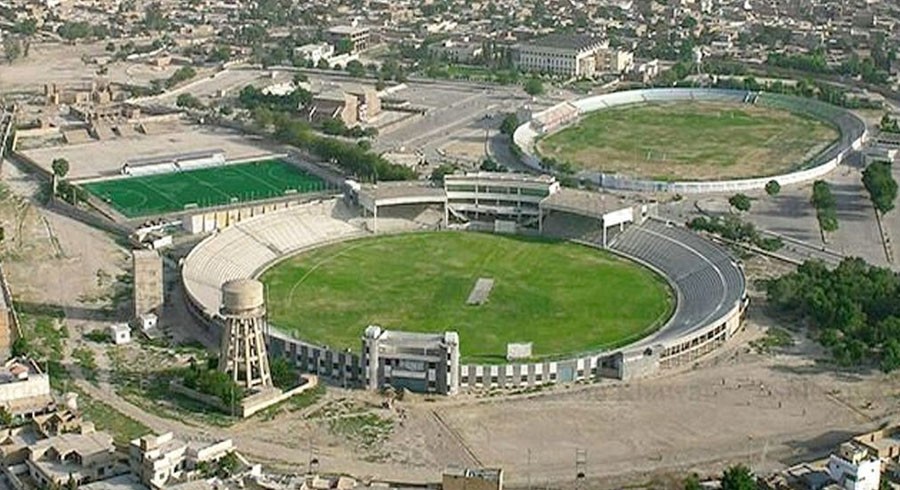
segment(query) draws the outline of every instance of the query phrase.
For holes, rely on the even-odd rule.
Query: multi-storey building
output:
[[[459,338],[457,332],[447,332],[440,334],[418,333],[385,330],[377,326],[368,326],[365,331],[362,341],[363,345],[362,368],[367,389],[376,390],[388,386],[408,389],[415,392],[426,393],[457,394],[459,387]]]

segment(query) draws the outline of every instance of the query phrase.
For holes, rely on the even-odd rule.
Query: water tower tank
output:
[[[253,279],[239,279],[229,281],[223,284],[222,289],[222,312],[225,314],[238,314],[251,313],[259,309],[264,307],[264,286],[260,281]]]

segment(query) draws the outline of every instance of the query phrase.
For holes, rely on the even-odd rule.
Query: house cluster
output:
[[[214,488],[213,477],[218,474],[231,474],[248,465],[236,452],[230,439],[218,441],[182,441],[170,433],[144,436],[133,440],[126,445],[120,444],[107,432],[95,429],[93,424],[83,420],[74,397],[70,396],[65,409],[35,416],[27,424],[5,429],[0,434],[0,459],[2,463],[2,475],[12,488],[19,490],[42,488],[77,488],[95,490],[115,488],[121,490],[155,490],[165,488],[180,488],[198,490]]]
[[[857,436],[843,443],[826,459],[799,464],[761,480],[762,487],[774,490],[792,489],[797,490],[878,490],[886,487],[888,483],[900,482],[900,426],[891,426]]]

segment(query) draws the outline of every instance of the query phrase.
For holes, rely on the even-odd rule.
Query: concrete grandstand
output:
[[[746,301],[744,275],[740,266],[725,249],[687,230],[648,217],[653,207],[620,203],[609,195],[582,191],[567,199],[556,199],[546,210],[538,205],[545,235],[556,235],[612,251],[650,267],[668,279],[677,295],[676,310],[662,328],[622,348],[589,352],[568,359],[502,364],[462,364],[457,374],[460,389],[513,388],[600,378],[629,379],[653,374],[663,369],[689,362],[720,345],[739,330]],[[228,279],[255,277],[286,256],[331,243],[370,235],[357,196],[305,204],[251,218],[210,236],[193,249],[183,263],[182,276],[189,304],[199,319],[207,324],[219,324],[220,288]],[[300,369],[328,377],[347,386],[360,386],[364,380],[362,360],[357,353],[312,344],[278,331],[276,326],[269,333],[270,352],[289,357]],[[412,189],[407,196],[435,200],[434,192],[422,193]],[[388,196],[405,202],[395,186]],[[533,177],[529,177],[520,184],[531,185]],[[514,178],[506,173],[505,183]],[[481,181],[491,177],[482,173]]]
[[[664,181],[637,175],[625,175],[582,170],[575,175],[579,178],[605,188],[649,192],[698,193],[740,191],[761,189],[773,179],[784,185],[806,182],[822,177],[830,172],[854,150],[860,149],[868,136],[865,122],[847,110],[816,100],[781,94],[719,89],[681,88],[662,88],[625,91],[593,96],[560,104],[533,116],[532,120],[519,126],[513,136],[514,145],[520,150],[522,163],[537,171],[545,171],[535,147],[537,140],[588,113],[616,107],[653,103],[690,101],[719,102],[739,104],[755,104],[805,115],[827,122],[839,130],[840,138],[806,162],[796,170],[785,174],[743,179],[703,181]]]

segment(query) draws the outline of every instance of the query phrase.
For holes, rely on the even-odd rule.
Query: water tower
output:
[[[224,321],[224,330],[222,336],[218,370],[228,373],[236,383],[246,388],[263,388],[272,386],[272,382],[264,336],[266,324],[266,313],[263,283],[252,279],[239,279],[226,282],[222,287],[222,303],[220,314]]]

